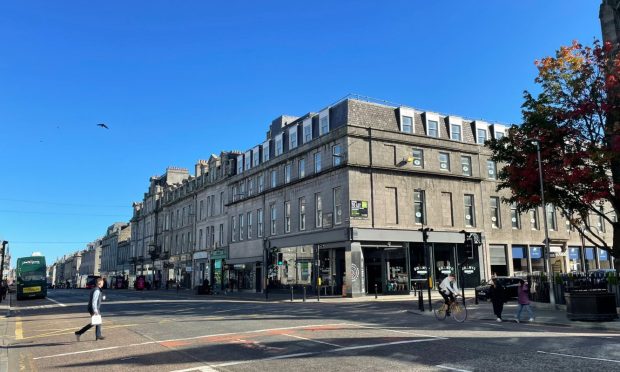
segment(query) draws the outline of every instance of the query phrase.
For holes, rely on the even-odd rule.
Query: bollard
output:
[[[375,299],[377,299],[377,295],[378,287],[376,283],[374,285]]]
[[[268,286],[266,286],[265,289],[265,301],[268,301]]]
[[[291,296],[291,302],[295,301],[294,300],[293,290],[293,286],[291,285],[290,284]]]
[[[304,284],[303,289],[303,302],[306,302],[306,287]]]
[[[319,284],[317,287],[317,302],[320,302],[320,293],[321,287]]]
[[[418,300],[419,310],[423,312],[425,311],[424,306],[423,292],[421,291],[422,290],[418,291]]]
[[[479,304],[478,299],[477,292],[476,294],[474,289],[474,293],[475,303],[476,305]]]

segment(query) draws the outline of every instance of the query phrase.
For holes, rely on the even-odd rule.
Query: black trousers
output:
[[[504,304],[503,301],[494,301],[492,302],[493,306],[493,309],[494,313],[497,317],[501,319],[501,316],[503,309]]]
[[[81,335],[83,334],[91,328],[94,326],[90,323],[86,325],[83,328],[76,332],[76,334]],[[96,325],[95,328],[96,338],[100,338],[102,336],[101,333],[101,325]]]

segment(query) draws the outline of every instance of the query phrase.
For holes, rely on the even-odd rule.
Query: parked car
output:
[[[502,286],[504,287],[505,291],[506,299],[515,298],[519,295],[517,291],[521,278],[515,277],[497,277],[497,279]],[[484,301],[489,300],[489,292],[491,286],[488,281],[475,288],[477,299]]]

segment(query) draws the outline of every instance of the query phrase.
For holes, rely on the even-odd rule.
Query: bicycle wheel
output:
[[[446,318],[446,314],[447,306],[444,304],[438,308],[434,310],[435,317],[439,320],[443,320]]]
[[[456,302],[454,302],[451,309],[451,314],[454,319],[458,322],[463,322],[466,320],[467,316],[467,310],[465,306]]]

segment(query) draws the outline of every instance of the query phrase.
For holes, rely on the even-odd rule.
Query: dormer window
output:
[[[252,168],[251,162],[252,160],[251,151],[246,151],[244,157],[245,164],[244,166],[245,170],[248,170]]]
[[[494,123],[493,128],[494,139],[498,140],[502,139],[505,135],[505,131],[506,129],[503,125],[495,124]]]
[[[326,109],[319,114],[319,135],[323,135],[328,133],[330,128],[329,117],[329,109]]]
[[[297,147],[297,127],[296,125],[292,127],[291,127],[288,132],[289,142],[289,150],[293,149]]]
[[[275,137],[275,156],[278,156],[282,154],[283,152],[283,134],[281,133]]]
[[[447,118],[449,123],[450,129],[450,139],[452,140],[461,142],[462,140],[462,119],[457,117],[451,116]]]
[[[428,137],[440,138],[439,116],[437,114],[431,113],[425,113],[426,127],[426,133]]]
[[[263,163],[269,161],[270,157],[270,149],[269,151],[270,145],[270,141],[268,140],[262,144],[263,156]]]
[[[260,152],[259,150],[260,146],[257,146],[252,149],[252,166],[255,167],[259,165],[260,163]]]
[[[415,133],[415,128],[414,126],[415,122],[414,118],[416,113],[412,108],[404,107],[399,107],[400,121],[400,131],[404,133],[411,133],[409,134]]]
[[[243,155],[239,155],[238,157],[237,155],[237,174],[239,174],[243,173]]]
[[[308,118],[303,121],[303,142],[304,144],[310,142],[312,139],[312,118]]]
[[[488,138],[488,131],[489,125],[486,123],[481,121],[477,121],[475,122],[476,134],[476,143],[481,145],[485,145],[484,144]]]
[[[409,116],[403,116],[402,119],[403,119],[402,126],[402,132],[409,133],[413,133],[413,118]]]

